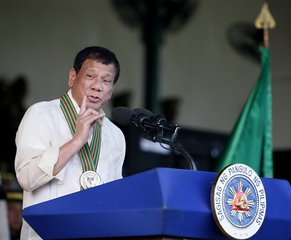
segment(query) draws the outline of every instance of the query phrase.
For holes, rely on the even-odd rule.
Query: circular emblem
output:
[[[97,186],[102,184],[101,178],[96,172],[92,171],[87,171],[83,173],[80,178],[80,183],[83,189],[85,189]]]
[[[260,178],[254,170],[245,164],[234,164],[227,167],[220,172],[212,188],[211,197],[211,206],[213,215],[216,223],[222,232],[228,236],[237,239],[247,239],[254,235],[260,228],[264,220],[266,212],[266,196],[263,184]]]

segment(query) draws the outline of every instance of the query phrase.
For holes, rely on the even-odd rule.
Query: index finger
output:
[[[86,95],[84,95],[82,103],[80,109],[80,114],[79,112],[80,115],[84,113],[86,110]]]

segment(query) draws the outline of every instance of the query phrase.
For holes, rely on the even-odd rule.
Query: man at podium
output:
[[[105,116],[103,109],[110,99],[115,85],[119,77],[120,65],[114,53],[104,47],[92,46],[82,50],[76,55],[73,66],[69,71],[68,81],[69,91],[65,93],[58,99],[36,103],[27,110],[19,126],[16,138],[17,151],[15,161],[16,178],[23,189],[23,208],[84,189],[122,178],[122,169],[125,153],[125,141],[122,131]],[[24,220],[21,233],[21,239],[41,239]]]

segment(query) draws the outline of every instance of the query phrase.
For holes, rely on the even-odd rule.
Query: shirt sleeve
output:
[[[24,116],[19,126],[16,138],[16,145],[17,149],[15,161],[15,168],[18,181],[24,190],[28,191],[32,191],[46,184],[53,179],[56,178],[61,180],[63,174],[62,170],[57,176],[53,176],[53,168],[58,159],[59,153],[59,147],[54,146],[52,143],[53,136],[55,129],[53,132],[53,121],[51,121],[51,114],[47,109],[40,107],[45,104],[36,104],[30,107]]]

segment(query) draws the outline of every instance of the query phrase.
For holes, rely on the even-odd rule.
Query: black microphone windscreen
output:
[[[142,114],[148,117],[150,117],[154,115],[152,112],[146,109],[142,108],[136,108],[132,110],[138,115]]]
[[[125,107],[117,107],[113,109],[111,113],[111,117],[112,121],[114,121],[121,125],[125,126],[130,124],[132,116],[136,114],[134,111],[129,108]]]

